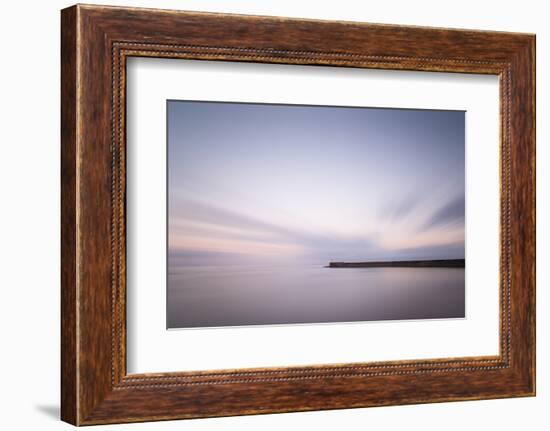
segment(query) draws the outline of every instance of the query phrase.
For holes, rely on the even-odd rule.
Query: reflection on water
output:
[[[172,267],[168,276],[168,300],[167,311],[169,328],[204,327],[279,324],[342,322],[389,320],[444,318],[465,317],[465,268],[326,268],[321,265],[305,265],[253,266],[233,266],[229,265]]]

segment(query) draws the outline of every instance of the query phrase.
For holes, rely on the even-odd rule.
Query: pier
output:
[[[396,261],[382,261],[360,262],[330,262],[328,266],[330,268],[372,268],[395,267],[426,268],[465,268],[465,259],[444,259],[442,260],[418,260]]]

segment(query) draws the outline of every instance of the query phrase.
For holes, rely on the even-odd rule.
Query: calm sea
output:
[[[168,277],[168,328],[178,328],[309,323],[346,322],[415,319],[456,318],[465,317],[465,268],[326,268],[321,264],[290,265],[259,265],[179,266],[170,270]]]

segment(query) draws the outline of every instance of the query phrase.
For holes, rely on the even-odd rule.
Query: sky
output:
[[[392,109],[184,101],[168,101],[168,248],[170,257],[185,257],[187,262],[203,262],[267,260],[296,261],[307,260],[312,262],[464,258],[465,231],[465,112],[459,111]]]

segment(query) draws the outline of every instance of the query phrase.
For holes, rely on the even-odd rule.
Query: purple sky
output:
[[[249,258],[282,259],[306,259],[317,262],[341,260],[464,258],[465,188],[465,112],[447,111],[224,103],[212,102],[168,101],[168,152],[169,248],[170,256],[185,256],[188,261],[210,259],[244,261]]]

